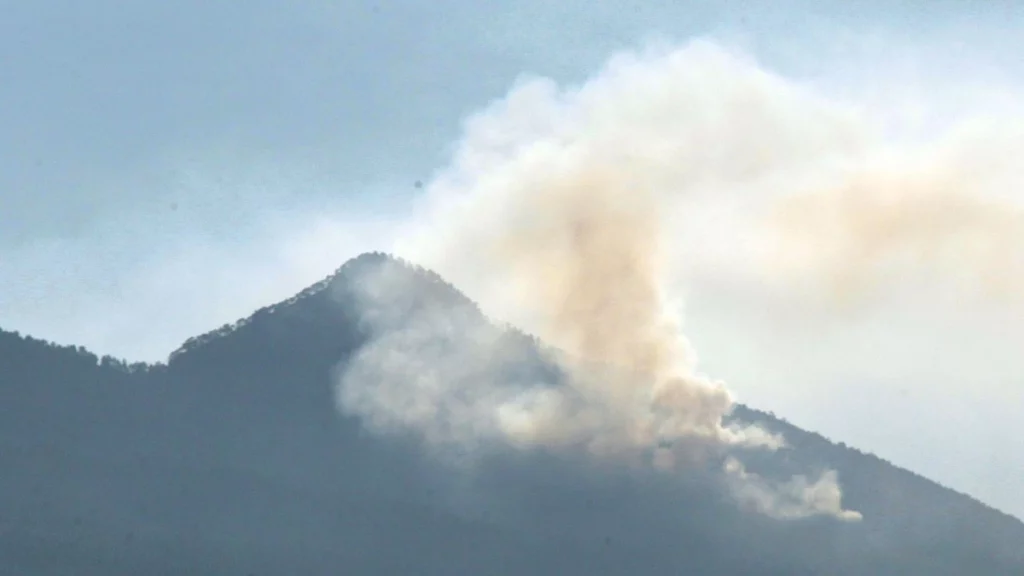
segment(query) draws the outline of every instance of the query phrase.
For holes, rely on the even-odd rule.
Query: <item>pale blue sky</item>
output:
[[[288,210],[357,212],[358,206],[403,203],[415,182],[443,164],[462,117],[500,95],[523,72],[569,81],[586,77],[612,52],[656,33],[679,39],[713,32],[757,47],[757,54],[780,68],[819,72],[823,62],[807,52],[844,50],[836,34],[880,32],[891,39],[920,38],[937,45],[952,37],[972,46],[984,37],[988,64],[1017,65],[1012,53],[1000,52],[999,45],[1012,40],[1021,11],[989,2],[985,11],[952,10],[967,3],[871,3],[757,2],[518,2],[507,7],[474,2],[266,1],[237,2],[185,0],[173,3],[43,1],[2,3],[0,22],[0,262],[0,325],[127,356],[159,358],[184,337],[245,312],[242,306],[163,330],[159,336],[102,335],[80,327],[83,305],[115,290],[112,284],[167,252],[180,252],[185,245],[215,240],[230,247]],[[133,297],[117,296],[128,306]]]
[[[488,2],[185,0],[171,3],[114,1],[0,0],[0,326],[133,359],[159,360],[186,338],[243,316],[255,308],[281,299],[322,277],[359,251],[385,247],[417,191],[413,185],[444,165],[465,116],[505,93],[520,74],[540,74],[568,83],[586,78],[612,53],[657,33],[678,40],[708,33],[748,47],[775,70],[816,79],[841,91],[851,82],[861,89],[886,67],[888,81],[902,73],[1020,79],[1024,70],[1024,5],[1018,2],[672,1],[561,1]],[[803,388],[767,391],[742,381],[743,370],[729,368],[730,337],[714,333],[720,317],[697,315],[693,324],[706,327],[704,356],[726,374],[736,374],[745,397],[840,439],[872,449],[1024,514],[1024,502],[1013,487],[1024,482],[1024,461],[997,457],[1012,449],[992,439],[1020,437],[1024,428],[1006,428],[1006,403],[979,419],[952,462],[930,457],[918,443],[895,440],[898,414],[908,405],[850,407],[836,398],[864,398],[850,388],[814,395]],[[936,405],[931,433],[942,442],[943,406],[961,401],[952,394]],[[900,68],[901,59],[929,65]],[[891,427],[876,424],[887,414],[894,418]]]

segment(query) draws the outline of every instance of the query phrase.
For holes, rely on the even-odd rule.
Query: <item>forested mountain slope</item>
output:
[[[299,574],[691,574],[1024,575],[1024,523],[874,457],[806,432],[773,416],[741,405],[733,416],[783,432],[791,448],[749,457],[750,468],[781,475],[830,467],[838,471],[847,507],[863,512],[863,522],[843,523],[825,518],[783,522],[739,510],[698,472],[690,479],[638,474],[594,463],[536,455],[492,458],[468,473],[433,458],[413,436],[372,436],[358,419],[339,413],[333,389],[338,372],[369,337],[354,280],[365,271],[387,267],[400,279],[381,306],[397,312],[387,321],[397,328],[417,309],[486,325],[475,305],[436,275],[377,253],[352,259],[333,276],[282,303],[260,310],[240,323],[188,341],[162,365],[133,365],[5,332],[0,337],[0,574],[188,574],[192,575]],[[561,375],[534,338],[494,325],[505,340],[501,371],[509,377],[542,377],[556,383]],[[473,348],[471,339],[439,333],[446,345]]]

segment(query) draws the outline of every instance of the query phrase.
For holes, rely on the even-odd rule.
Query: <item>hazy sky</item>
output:
[[[366,249],[386,249],[425,181],[446,164],[466,116],[504,94],[522,73],[547,76],[561,83],[585,80],[614,52],[656,34],[677,40],[707,34],[747,49],[766,66],[839,95],[851,95],[918,130],[981,94],[1017,98],[1024,73],[1024,7],[1015,2],[771,2],[556,2],[529,0],[504,9],[480,2],[297,2],[183,0],[173,3],[37,1],[0,3],[0,327],[131,359],[160,360],[186,338],[244,316],[255,308],[287,297]],[[770,312],[755,294],[708,285],[694,287],[686,324],[709,373],[727,380],[743,400],[899,463],[1024,517],[1024,453],[1019,448],[1024,431],[1024,365],[1018,357],[1024,325],[1021,314],[973,301],[952,305],[939,294],[917,299],[916,306],[880,305],[843,323],[818,319],[796,322],[784,310]]]

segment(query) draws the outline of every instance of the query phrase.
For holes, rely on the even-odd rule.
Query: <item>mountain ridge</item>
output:
[[[213,339],[227,337],[260,317],[274,313],[307,298],[330,289],[333,283],[343,279],[345,273],[353,267],[363,264],[378,264],[382,262],[391,262],[404,266],[433,283],[442,285],[455,294],[465,303],[479,309],[468,297],[433,271],[384,252],[368,252],[349,259],[333,273],[286,299],[260,308],[248,316],[214,330],[190,338],[169,355],[169,361]],[[754,408],[738,402],[734,409],[734,414],[749,422],[759,422],[765,425],[773,432],[781,433],[788,438],[787,432],[800,431],[811,443],[835,445],[848,450],[859,456],[890,466],[918,480],[922,480],[966,498],[975,503],[1007,517],[1024,525],[1024,520],[989,505],[969,494],[961,492],[892,462],[839,441],[834,441],[816,432],[805,429],[781,416]],[[544,345],[539,338],[525,333],[513,326],[503,324],[502,328],[514,331],[535,343]]]
[[[464,304],[472,305],[479,313],[478,306],[456,288],[433,271],[384,252],[368,252],[349,259],[332,273],[284,300],[261,307],[250,314],[233,322],[186,339],[180,346],[171,352],[166,362],[131,362],[109,355],[100,355],[78,345],[62,345],[15,331],[9,331],[0,327],[0,337],[14,337],[76,355],[99,366],[109,366],[127,373],[157,371],[164,369],[184,355],[217,339],[228,338],[249,325],[298,303],[303,300],[329,291],[336,282],[343,281],[347,272],[360,265],[376,265],[387,262],[402,266],[432,283],[441,285],[452,292]],[[834,441],[816,432],[801,428],[798,424],[770,412],[760,410],[737,402],[733,413],[750,422],[760,422],[774,432],[778,432],[788,437],[786,431],[803,433],[811,443],[821,445],[836,445],[855,454],[895,468],[901,472],[949,491],[1024,525],[1024,521],[985,503],[973,496],[956,490],[899,465],[840,441]],[[535,343],[543,345],[541,340],[507,324],[502,324],[501,328],[513,331]]]
[[[480,533],[493,553],[509,559],[516,546],[576,567],[587,565],[582,555],[596,553],[577,519],[588,514],[617,522],[636,515],[640,533],[651,520],[636,510],[659,516],[664,505],[638,496],[605,503],[616,511],[594,512],[584,504],[562,510],[563,520],[579,534],[558,540],[581,556],[571,560],[527,532],[446,511],[440,495],[451,473],[437,469],[413,438],[377,439],[367,435],[359,420],[337,413],[331,383],[341,361],[358,350],[367,337],[350,285],[361,267],[394,266],[407,282],[395,296],[406,306],[433,306],[447,315],[459,311],[486,320],[476,305],[435,273],[378,252],[350,259],[333,274],[284,301],[260,309],[237,322],[185,341],[163,364],[130,364],[71,346],[60,347],[0,330],[0,389],[8,415],[0,422],[7,469],[20,471],[17,478],[0,481],[10,499],[0,502],[0,534],[17,534],[14,552],[25,557],[37,542],[74,540],[76,517],[102,534],[105,526],[144,526],[137,505],[159,510],[157,536],[136,534],[130,542],[157,542],[143,554],[160,556],[159,547],[178,541],[231,572],[246,562],[224,559],[223,535],[238,534],[237,542],[271,542],[276,527],[255,528],[243,519],[257,513],[302,527],[270,549],[285,559],[308,547],[310,573],[321,573],[347,558],[363,558],[367,566],[392,566],[382,558],[332,548],[328,534],[349,534],[386,543],[408,512],[411,525]],[[732,417],[759,422],[784,434],[792,447],[749,464],[786,473],[829,464],[837,469],[853,509],[865,508],[865,522],[859,527],[835,527],[818,522],[775,525],[708,504],[717,525],[680,527],[678,533],[722,552],[693,559],[693,566],[724,567],[745,574],[743,566],[776,566],[763,573],[815,573],[831,560],[848,564],[835,574],[899,574],[889,542],[901,540],[918,555],[905,560],[914,571],[949,554],[976,557],[974,566],[1023,567],[1024,522],[881,459],[800,429],[776,416],[739,404]],[[554,509],[584,494],[619,494],[595,480],[559,488],[532,472],[520,482],[502,479],[487,494],[528,491],[512,508],[550,492]],[[631,539],[628,530],[613,539],[622,548],[612,565],[636,567],[641,550],[668,559],[667,545]],[[362,518],[394,518],[384,533],[323,515],[323,502],[353,510],[368,496]],[[508,341],[520,351],[512,365],[542,362],[538,340],[515,330]],[[38,488],[32,471],[66,470],[85,479],[84,488],[67,479],[46,477]],[[723,542],[736,541],[747,558],[728,559]],[[801,548],[800,539],[818,539],[820,550]],[[691,499],[683,501],[700,518],[704,507]],[[102,462],[132,479],[124,480],[98,466]],[[450,552],[452,544],[439,532],[437,546]],[[424,548],[420,560],[440,566]],[[249,486],[245,495],[232,495],[238,486]],[[500,469],[517,478],[511,463]],[[655,520],[676,527],[680,519]],[[31,520],[27,529],[11,518]],[[176,502],[181,510],[163,508]]]

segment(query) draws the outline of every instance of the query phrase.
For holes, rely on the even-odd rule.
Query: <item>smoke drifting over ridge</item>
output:
[[[450,278],[496,316],[523,326],[563,352],[558,359],[571,376],[565,389],[538,382],[502,387],[490,373],[486,360],[463,358],[450,350],[422,352],[428,321],[382,337],[365,349],[339,383],[341,408],[362,416],[379,430],[407,429],[434,441],[476,447],[489,440],[522,447],[581,448],[593,455],[683,473],[702,456],[735,447],[778,449],[785,441],[755,427],[723,426],[734,400],[724,385],[702,376],[681,326],[672,282],[690,267],[715,266],[772,283],[797,283],[809,276],[845,290],[877,280],[879,267],[896,255],[917,264],[946,263],[963,270],[1008,270],[1018,261],[1019,231],[1010,199],[983,200],[967,158],[955,152],[959,132],[948,135],[942,145],[891,141],[866,114],[764,71],[751,60],[703,40],[677,48],[661,46],[613,58],[602,72],[580,87],[563,90],[544,79],[522,80],[506,98],[468,120],[453,163],[431,183],[415,227],[397,252]],[[829,471],[813,482],[801,477],[778,485],[746,471],[741,462],[728,457],[723,470],[736,497],[763,513],[785,518],[825,515],[857,520],[859,513],[843,509],[839,479]],[[963,232],[986,259],[959,257]],[[1004,123],[1000,135],[1023,142]],[[949,179],[945,170],[959,168],[963,179]],[[381,278],[368,284],[379,292]],[[502,355],[491,347],[487,359]]]
[[[866,291],[883,282],[920,271],[953,281],[986,295],[1012,301],[1019,298],[1024,288],[1024,210],[1009,200],[982,192],[987,188],[1016,190],[1016,183],[1004,180],[1013,172],[1005,168],[985,173],[970,170],[959,157],[947,158],[937,154],[921,154],[916,166],[884,167],[853,172],[824,190],[800,193],[785,199],[776,207],[772,224],[779,238],[777,262],[784,262],[790,273],[817,275],[835,295],[845,299],[866,296]],[[1013,149],[1024,150],[1024,138]]]

